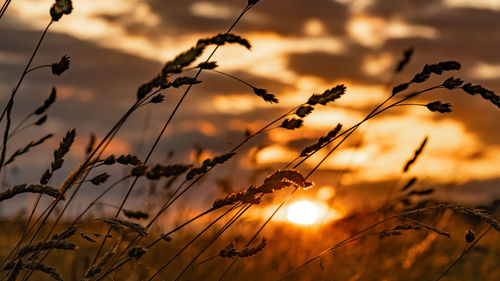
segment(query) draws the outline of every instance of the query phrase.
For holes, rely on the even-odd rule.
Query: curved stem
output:
[[[41,65],[30,69],[26,71],[26,74],[28,74],[28,73],[38,69],[48,67],[52,67],[52,65]]]
[[[28,119],[34,115],[34,113],[30,113],[13,129],[8,138],[10,139],[21,127]],[[20,130],[22,130],[25,128],[23,127],[24,128]]]
[[[175,228],[169,232],[165,234],[163,234],[156,240],[144,247],[148,249],[155,245],[159,242],[163,240],[165,238],[179,230],[190,223],[200,218],[213,211],[215,211],[215,209],[211,208],[198,215],[191,219],[185,222],[181,225]],[[127,257],[123,259],[118,264],[107,271],[100,277],[95,281],[101,280],[111,273],[119,268],[132,259],[129,257]],[[220,216],[220,218],[221,218],[231,211],[237,206],[233,204],[233,206]]]
[[[362,121],[355,125],[350,128],[334,138],[322,147],[324,147],[346,133],[348,134],[333,148],[322,159],[308,174],[305,178],[309,178],[319,167],[340,145],[362,124],[368,120],[397,105],[424,92],[432,90],[441,87],[441,85],[438,85],[413,93],[398,101],[384,108],[381,108],[391,99],[396,95],[392,95],[372,110]],[[270,217],[257,232],[258,233],[263,229],[278,210],[281,209],[285,202],[288,201],[295,191],[295,189],[284,201],[284,202],[277,207],[274,212]],[[222,275],[218,280],[221,281],[225,275],[236,262],[237,260],[237,256],[230,265],[226,269]],[[318,150],[303,159],[293,167],[296,168],[300,165],[309,157],[319,150]],[[248,243],[248,245],[256,238],[255,234]],[[293,163],[296,160],[292,160]],[[291,164],[288,164],[287,167]]]
[[[213,69],[207,69],[207,70],[221,74],[231,78],[240,82],[252,88],[256,88],[254,86],[247,82],[237,77],[227,73]]]
[[[153,144],[144,162],[145,163],[147,162],[158,144],[166,129],[170,123],[173,117],[179,108],[192,86],[190,83],[181,98],[178,102],[175,107]],[[227,33],[231,32],[235,26],[249,9],[255,5],[247,5],[226,32]],[[132,183],[118,211],[114,217],[117,217],[127,200],[137,181],[137,177]],[[99,248],[97,253],[94,258],[93,262],[95,262],[103,248],[106,241],[107,237],[105,236]],[[217,45],[205,61],[205,63],[209,61],[221,45]],[[197,72],[194,78],[198,78],[201,73],[204,70],[200,68]],[[187,191],[191,185],[187,188],[178,196],[172,201],[174,201]],[[249,137],[245,141],[235,148],[236,149],[248,141]],[[112,229],[108,228],[108,233]],[[157,215],[155,218],[159,216]]]
[[[443,277],[457,264],[462,260],[464,256],[474,248],[477,244],[492,228],[492,226],[489,226],[488,229],[483,232],[475,241],[458,256],[441,274],[437,277],[435,281],[439,281]]]
[[[101,141],[88,156],[81,166],[76,172],[76,174],[82,173],[98,151],[103,147],[102,151],[99,152],[97,158],[101,155],[105,149],[109,144],[118,131],[128,118],[135,110],[137,106],[141,104],[141,101],[136,101],[131,107],[121,118]],[[31,238],[29,243],[32,243],[35,238],[40,231],[42,227],[49,217],[54,210],[57,205],[62,199],[63,194],[57,198],[51,203],[37,220],[37,221],[43,217],[42,221]],[[61,211],[44,240],[47,241],[51,234],[54,229],[64,213],[64,212],[75,197],[81,187],[80,183],[75,189],[71,197],[66,204],[63,210]],[[92,166],[87,171],[83,177],[84,181],[92,169]],[[28,269],[28,273],[25,280],[27,280],[31,275],[33,271]],[[34,256],[36,257],[39,251],[35,251]],[[37,259],[33,258],[31,262],[32,263]]]
[[[48,31],[49,27],[52,25],[53,21],[51,20],[46,27],[43,32],[25,68],[16,86],[13,91],[9,100],[9,103],[14,103],[14,98],[23,80],[26,75],[31,64],[45,36]],[[0,122],[2,121],[7,111],[7,106],[6,106],[3,111],[0,117]]]
[[[235,205],[224,214],[220,216],[215,220],[213,221],[201,231],[186,244],[172,257],[157,270],[148,280],[149,281],[153,280],[158,274],[159,274],[177,257],[195,241],[202,235],[211,227],[224,216],[236,207],[236,205]],[[241,210],[240,208],[240,212],[241,214]]]
[[[199,181],[215,167],[210,167],[207,172],[203,174],[198,177],[193,181],[179,194],[175,196],[187,181],[188,180],[184,180],[180,185],[174,192],[171,197],[167,200],[157,213],[151,220],[146,227],[148,229],[158,217],[162,214],[177,200],[191,188],[195,184]],[[250,140],[261,133],[264,132],[271,126],[280,120],[287,116],[292,112],[296,110],[300,105],[291,110],[272,121],[253,134],[244,139],[241,143],[234,147],[230,152],[234,152],[238,150],[242,146]],[[131,247],[136,243],[140,242],[141,238],[138,234],[133,241],[122,251],[121,255],[127,251]]]
[[[146,164],[151,156],[167,128],[176,113],[180,107],[185,98],[189,92],[193,85],[193,84],[188,85],[188,86],[164,125],[162,129],[155,140],[144,161],[144,164]],[[118,216],[129,197],[139,177],[136,177],[133,181],[121,203],[120,207],[115,215],[115,219]],[[247,5],[230,27],[226,32],[227,33],[231,32],[235,25],[239,22],[242,17],[249,9],[251,5]],[[105,236],[92,262],[95,263],[98,257],[102,250],[107,239],[107,236]],[[217,45],[209,56],[206,60],[207,63],[218,49],[220,45]],[[199,69],[194,77],[195,79],[199,77],[203,69]],[[111,230],[111,228],[108,228],[108,235]]]
[[[263,224],[255,233],[252,237],[247,243],[245,247],[249,247],[250,245],[267,225],[282,207],[288,202],[298,189],[296,188],[292,190],[292,191],[280,204]],[[234,257],[231,263],[225,270],[219,278],[218,281],[221,281],[238,260],[238,257]]]
[[[400,217],[409,215],[421,212],[430,208],[423,208],[419,209],[405,212],[395,215],[388,217],[373,224],[351,235],[343,240],[332,246],[319,253],[313,257],[309,259],[291,271],[285,274],[276,281],[284,280],[286,278],[296,272],[300,269],[309,264],[323,255],[332,251],[336,249],[340,246],[344,244],[353,239],[359,235],[364,233],[386,222]]]

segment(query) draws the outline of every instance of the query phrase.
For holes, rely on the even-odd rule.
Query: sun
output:
[[[289,206],[287,213],[287,219],[291,222],[297,224],[305,225],[309,225],[313,224],[317,222],[320,216],[320,211],[318,206],[314,202],[303,200],[305,201],[299,201],[294,203]]]

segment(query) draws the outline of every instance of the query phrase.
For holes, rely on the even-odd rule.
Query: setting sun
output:
[[[313,224],[318,221],[320,215],[320,211],[317,205],[310,201],[299,201],[292,204],[288,209],[287,214],[287,218],[290,222],[298,224],[307,225]]]

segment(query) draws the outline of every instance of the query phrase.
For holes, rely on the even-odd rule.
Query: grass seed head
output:
[[[343,95],[345,94],[346,88],[343,84],[341,84],[334,87],[326,90],[321,94],[313,94],[309,99],[307,103],[308,104],[313,106],[317,104],[325,105],[330,102],[332,102],[339,98]]]
[[[296,115],[302,118],[306,117],[308,115],[312,112],[314,108],[311,106],[307,105],[303,105],[299,107],[296,112]]]
[[[436,102],[432,102],[425,105],[430,111],[435,112],[443,113],[448,113],[452,111],[451,106],[449,103],[442,103],[439,101],[434,101]]]
[[[469,228],[466,232],[465,237],[466,242],[468,243],[472,243],[475,239],[475,233],[470,229]]]
[[[110,176],[110,175],[106,173],[103,173],[96,176],[90,180],[92,184],[97,185],[99,185],[105,183]]]
[[[279,101],[276,96],[270,93],[265,89],[258,88],[254,87],[252,87],[254,93],[258,96],[262,97],[264,100],[264,101],[272,103],[278,103]]]
[[[147,253],[147,249],[143,247],[132,247],[128,252],[128,256],[137,260],[138,260]]]
[[[459,87],[463,84],[463,80],[462,80],[459,78],[458,78],[451,77],[446,80],[445,81],[443,84],[444,87],[451,90]]]
[[[150,215],[146,213],[141,211],[134,211],[123,209],[122,211],[124,215],[128,218],[139,219],[147,219],[149,216]]]
[[[43,105],[36,109],[34,113],[36,115],[40,115],[42,114],[55,102],[56,98],[56,89],[57,88],[53,87],[49,96],[44,102]]]
[[[70,58],[66,55],[64,55],[60,60],[60,61],[51,65],[52,74],[60,76],[62,73],[69,69],[70,65]]]
[[[58,198],[62,195],[61,194],[58,190],[51,187],[45,185],[31,184],[30,185],[24,184],[20,184],[22,185],[17,185],[0,193],[0,202],[11,198],[19,194],[24,193],[35,193],[48,195],[54,198]],[[64,199],[64,197],[60,198]]]
[[[293,130],[302,127],[303,123],[303,119],[291,118],[289,119],[285,119],[280,126],[281,127],[289,130]]]
[[[39,126],[43,125],[47,120],[48,116],[46,115],[44,115],[38,119],[34,124],[34,125]]]
[[[395,95],[398,93],[403,91],[407,89],[409,85],[409,83],[404,83],[394,87],[392,91],[392,94]]]
[[[52,21],[57,21],[65,14],[69,15],[73,9],[72,2],[71,0],[56,0],[50,10],[50,14],[52,19]]]
[[[404,51],[403,56],[403,57],[396,68],[396,73],[400,73],[409,62],[412,56],[414,51],[413,47],[411,47]]]

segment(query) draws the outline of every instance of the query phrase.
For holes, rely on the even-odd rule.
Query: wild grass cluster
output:
[[[39,182],[29,183],[23,182],[3,189],[0,193],[0,204],[26,193],[35,194],[36,199],[25,217],[4,218],[1,222],[0,276],[2,280],[237,280],[408,280],[499,280],[498,264],[500,251],[497,244],[500,227],[494,213],[489,214],[486,209],[420,200],[423,196],[434,192],[433,188],[415,189],[416,177],[397,187],[385,205],[378,209],[351,215],[320,229],[297,228],[284,224],[273,224],[273,219],[298,191],[314,189],[313,177],[319,168],[366,122],[400,106],[424,106],[433,114],[445,114],[452,111],[450,103],[436,101],[424,104],[412,103],[418,96],[438,90],[470,95],[500,107],[500,96],[480,85],[474,85],[451,75],[462,67],[458,61],[444,61],[427,64],[417,73],[389,91],[386,98],[353,126],[333,122],[329,131],[307,146],[290,162],[269,174],[258,184],[242,187],[239,191],[220,194],[207,209],[197,214],[198,207],[185,198],[214,169],[222,169],[237,157],[243,146],[259,146],[254,140],[269,129],[288,130],[290,134],[298,133],[309,114],[321,107],[335,106],[335,101],[349,94],[345,85],[336,85],[328,89],[322,89],[254,132],[249,132],[241,142],[221,154],[198,163],[151,163],[159,143],[185,103],[185,98],[199,82],[200,72],[209,71],[241,82],[258,102],[279,103],[279,95],[217,69],[220,65],[211,59],[216,52],[223,52],[224,45],[233,44],[251,50],[251,42],[232,31],[259,0],[249,0],[227,30],[213,36],[199,39],[192,47],[166,62],[156,75],[130,92],[136,99],[103,137],[92,136],[86,150],[86,158],[58,183],[53,176],[61,170],[79,132],[70,127],[54,149],[50,166],[42,170]],[[71,0],[56,0],[48,10],[49,21],[25,67],[3,107],[0,121],[3,126],[3,138],[0,159],[1,172],[55,135],[48,134],[19,148],[13,138],[34,126],[43,126],[50,108],[57,100],[57,87],[52,88],[46,100],[17,124],[12,118],[17,96],[25,94],[19,88],[31,71],[49,71],[64,78],[64,73],[71,70],[71,59],[64,54],[58,62],[37,66],[31,65],[52,24],[63,24],[73,9]],[[184,90],[145,156],[135,155],[108,155],[107,149],[126,122],[145,106],[153,107],[163,103],[173,87]],[[171,191],[162,198],[160,204],[147,209],[136,209],[129,203],[140,181],[165,182]],[[94,212],[110,192],[126,183],[126,191],[114,212]],[[89,185],[99,186],[99,194],[76,216],[67,213]],[[262,208],[269,196],[281,200],[264,220],[246,219],[249,209]],[[407,174],[424,150],[429,138],[425,138],[402,168],[402,174]],[[408,49],[394,69],[394,75],[400,73],[411,61],[413,50]],[[172,229],[164,231],[156,224],[164,217],[180,218]],[[323,158],[307,170],[303,164],[319,151],[326,151]],[[113,169],[125,169],[127,173],[117,180],[111,177]],[[171,207],[174,203],[182,204],[186,210],[194,210],[183,215]],[[460,263],[470,255],[479,258],[481,262],[470,259],[471,267]],[[2,7],[0,18],[7,11],[10,1],[6,1]],[[44,198],[52,198],[48,205],[42,204]]]

